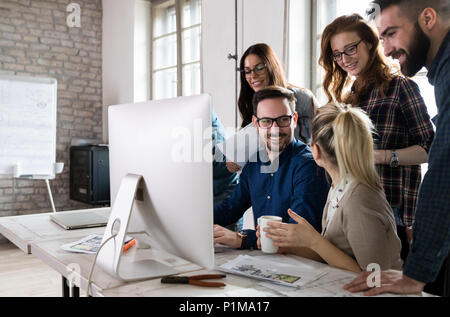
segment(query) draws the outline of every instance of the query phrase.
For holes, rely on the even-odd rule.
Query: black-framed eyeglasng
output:
[[[258,63],[253,69],[245,68],[240,70],[241,74],[245,76],[246,77],[250,77],[251,73],[253,72],[256,74],[254,75],[259,75],[263,73],[268,65],[262,63]]]
[[[351,56],[356,54],[358,45],[364,40],[361,39],[360,41],[348,47],[343,51],[342,52],[338,51],[334,52],[332,55],[333,60],[337,62],[343,61],[342,60],[342,55],[344,55]]]
[[[294,115],[285,115],[275,118],[257,118],[257,122],[259,127],[264,129],[268,129],[272,127],[274,122],[276,121],[278,127],[286,127],[290,126],[293,116]]]

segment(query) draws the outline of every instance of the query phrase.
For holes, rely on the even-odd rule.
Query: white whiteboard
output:
[[[52,78],[42,78],[11,76],[0,76],[0,174],[15,175],[17,165],[19,175],[40,176],[46,175],[53,179],[55,174],[54,170],[56,155],[57,80]]]

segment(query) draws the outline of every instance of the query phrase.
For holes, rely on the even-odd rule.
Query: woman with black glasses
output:
[[[268,86],[277,86],[290,89],[294,92],[296,100],[296,111],[298,114],[298,121],[297,126],[294,132],[294,137],[306,143],[310,141],[311,127],[311,122],[317,108],[317,103],[314,96],[309,90],[290,85],[287,81],[284,71],[278,58],[272,48],[268,45],[264,43],[259,43],[249,47],[244,53],[240,61],[240,79],[241,87],[238,102],[238,107],[242,120],[241,129],[252,125],[252,121],[253,111],[252,100],[254,93]],[[229,170],[235,172],[239,170],[242,166],[232,163],[233,158],[228,158],[227,166]]]
[[[434,132],[427,109],[418,87],[412,80],[395,73],[390,65],[385,60],[380,48],[378,35],[360,15],[340,16],[326,27],[322,36],[319,64],[325,69],[323,84],[324,90],[330,102],[336,100],[362,109],[369,115],[376,129],[375,137],[376,149],[374,153],[375,164],[388,201],[394,212],[398,233],[402,241],[402,259],[406,257],[412,237],[412,226],[419,185],[421,181],[421,171],[420,164],[427,162],[427,154],[434,136]]]

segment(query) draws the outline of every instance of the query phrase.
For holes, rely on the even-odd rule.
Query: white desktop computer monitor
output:
[[[111,215],[103,238],[103,242],[110,238],[98,255],[98,262],[104,270],[125,280],[136,280],[173,274],[178,272],[156,261],[137,261],[129,263],[122,263],[122,247],[125,236],[138,232],[146,232],[137,238],[149,244],[151,248],[160,249],[196,264],[209,269],[214,267],[212,163],[212,153],[210,95],[201,95],[113,106],[108,110],[109,124],[110,180],[112,208]]]

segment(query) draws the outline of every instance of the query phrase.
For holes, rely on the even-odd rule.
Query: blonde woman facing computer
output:
[[[316,163],[326,170],[332,181],[332,187],[329,192],[322,219],[322,233],[317,232],[306,220],[290,210],[288,215],[298,223],[269,223],[272,227],[264,230],[269,238],[275,240],[274,244],[280,247],[281,252],[294,253],[320,261],[324,261],[333,266],[356,272],[366,269],[369,264],[374,263],[379,265],[381,269],[402,268],[400,256],[401,243],[396,233],[395,220],[382,188],[379,178],[374,166],[372,131],[373,127],[370,119],[362,110],[344,105],[330,103],[320,108],[312,124],[311,149]]]

